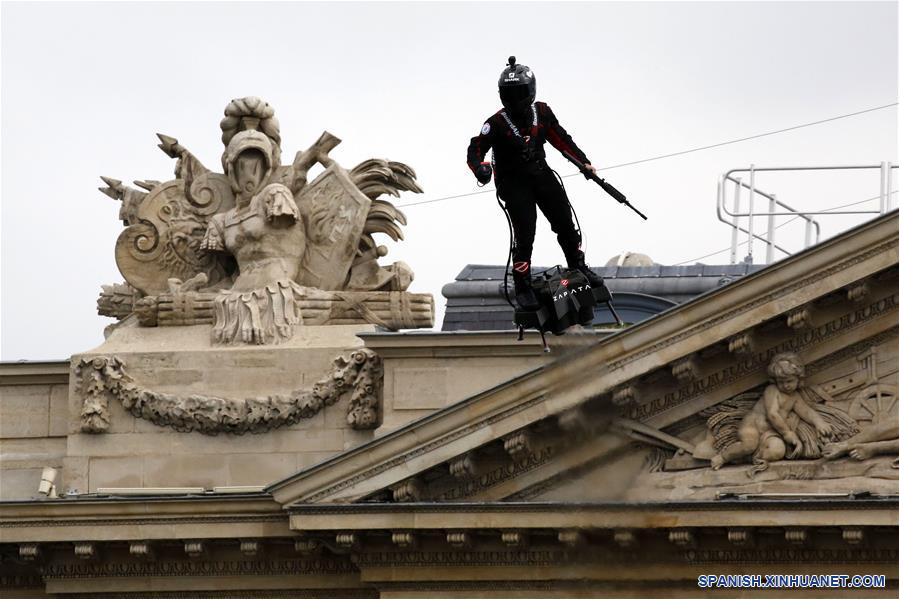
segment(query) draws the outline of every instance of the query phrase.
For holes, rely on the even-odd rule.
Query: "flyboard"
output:
[[[612,294],[604,284],[591,286],[585,275],[576,269],[569,269],[557,266],[532,276],[531,284],[538,303],[537,309],[527,309],[515,305],[514,321],[519,331],[518,341],[522,340],[525,329],[534,329],[539,330],[545,353],[550,351],[545,336],[546,331],[556,335],[563,335],[569,327],[576,325],[589,325],[593,322],[595,306],[605,304],[619,326],[624,324],[614,307]],[[646,221],[646,216],[627,201],[625,195],[591,171],[569,153],[564,152],[565,157],[575,165],[587,179],[593,180],[605,191],[620,203],[628,207]],[[504,283],[508,300],[507,282]]]

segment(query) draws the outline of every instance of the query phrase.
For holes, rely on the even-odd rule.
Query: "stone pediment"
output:
[[[433,501],[572,500],[707,499],[723,488],[738,493],[846,493],[867,490],[882,494],[899,489],[892,458],[865,455],[876,450],[889,454],[899,432],[891,437],[891,423],[899,418],[896,398],[899,327],[899,212],[884,216],[555,361],[446,408],[267,487],[280,504]],[[802,402],[797,408],[780,406],[782,416],[801,447],[766,420],[763,407],[773,385],[768,373],[773,357],[789,352],[806,370],[798,389],[780,394]],[[733,442],[755,434],[755,449],[741,455],[733,450]],[[748,414],[761,414],[760,431],[744,424]],[[709,468],[716,453],[728,455],[720,471]],[[709,420],[718,413],[715,435]],[[848,452],[855,448],[857,456],[827,455]],[[849,443],[824,448],[832,441]]]

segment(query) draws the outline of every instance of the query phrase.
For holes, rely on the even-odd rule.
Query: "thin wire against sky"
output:
[[[623,163],[597,169],[599,171],[606,171],[618,168],[640,164],[688,154],[738,143],[823,124],[897,106],[899,101],[888,104],[798,125],[759,134],[675,152]],[[494,191],[494,187],[477,191],[398,205],[397,207],[402,208],[435,203],[464,197],[477,195]],[[576,176],[581,173],[572,173],[561,176],[565,178]]]

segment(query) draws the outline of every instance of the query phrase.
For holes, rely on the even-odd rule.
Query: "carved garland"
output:
[[[346,419],[353,429],[371,429],[378,425],[383,371],[380,357],[369,348],[353,350],[348,356],[338,356],[329,372],[314,384],[312,389],[298,389],[286,395],[275,395],[237,400],[199,395],[180,396],[147,389],[136,383],[125,371],[125,364],[120,358],[103,356],[80,360],[75,367],[76,385],[82,396],[81,431],[89,433],[104,433],[109,427],[108,401],[110,396],[119,400],[133,416],[146,419],[160,426],[169,426],[180,432],[197,431],[211,436],[224,432],[233,434],[258,433],[293,424],[304,418],[312,417],[325,407],[334,404],[346,393],[352,391]]]

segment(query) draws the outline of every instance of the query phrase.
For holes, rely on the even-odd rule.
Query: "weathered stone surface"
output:
[[[6,389],[0,398],[0,438],[46,437],[49,432],[49,408],[51,387],[44,385],[24,385]]]
[[[564,352],[543,353],[539,335],[526,335],[524,341],[518,343],[515,336],[499,332],[474,332],[434,333],[422,332],[408,335],[389,333],[362,333],[365,344],[384,358],[384,421],[375,434],[381,435],[438,409],[450,405],[558,358]]]
[[[22,461],[35,461],[66,456],[67,442],[66,438],[52,437],[37,437],[35,438],[14,438],[0,439],[0,454],[6,464],[16,463]]]
[[[227,479],[233,481],[240,481],[240,484],[251,485],[266,485],[272,481],[288,476],[299,469],[297,462],[296,454],[290,453],[271,453],[262,455],[257,454],[251,455],[231,455],[226,457]]]
[[[90,460],[88,475],[88,488],[80,490],[84,492],[94,492],[101,487],[144,487],[143,456],[130,456],[128,457],[95,457]]]
[[[49,414],[49,436],[66,436],[68,433],[68,398],[69,390],[68,385],[53,385],[50,391]]]
[[[89,488],[89,481],[90,457],[67,455],[62,461],[63,466],[62,471],[62,486],[67,492],[71,490],[77,493],[85,493]]]
[[[226,480],[235,481],[235,484],[253,484],[238,478],[229,478],[229,471],[227,463],[229,456],[220,454],[216,455],[208,454],[176,454],[171,456],[148,455],[142,458],[142,483],[138,485],[123,485],[128,486],[163,487],[168,486],[195,486],[210,489],[220,484],[219,481]],[[172,485],[171,481],[179,481],[177,485]],[[244,477],[247,472],[240,472]]]
[[[38,497],[38,488],[41,478],[42,467],[15,469],[9,468],[4,463],[4,467],[0,473],[0,499],[7,500],[18,500]]]
[[[397,368],[393,370],[393,388],[394,400],[393,405],[395,409],[435,409],[443,407],[447,400],[449,379],[448,378],[449,370],[445,367],[437,367],[433,368]]]

